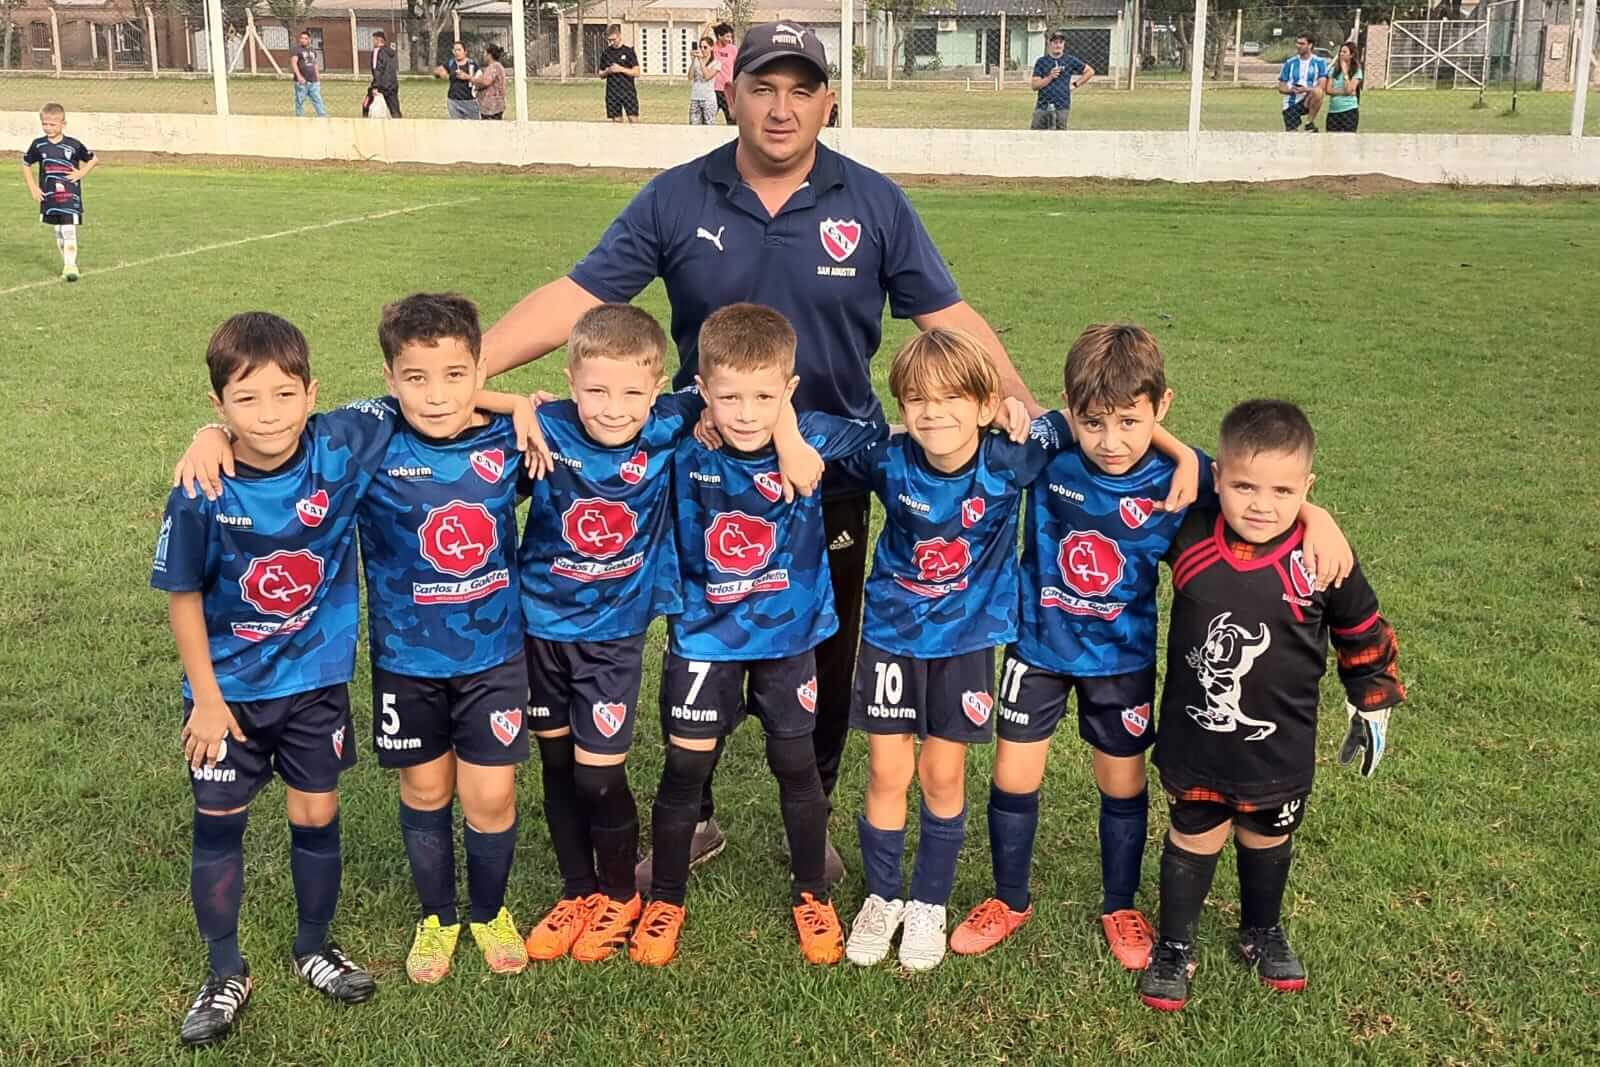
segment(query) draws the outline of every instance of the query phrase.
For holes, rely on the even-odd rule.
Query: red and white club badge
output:
[[[1151,706],[1148,702],[1134,707],[1121,710],[1121,720],[1128,733],[1136,738],[1145,734],[1150,722]]]
[[[252,559],[239,581],[241,596],[257,612],[289,619],[310,604],[324,576],[324,560],[308,550],[276,550],[267,556]]]
[[[963,527],[969,529],[978,523],[985,514],[986,508],[985,500],[981,497],[973,497],[962,502],[961,509],[961,519]]]
[[[346,727],[342,726],[332,732],[330,739],[331,743],[336,759],[342,759],[346,734]]]
[[[719,570],[744,577],[748,577],[767,567],[775,550],[777,526],[768,520],[739,511],[717,513],[707,528],[704,537],[706,558]]]
[[[437,571],[457,577],[466,577],[483,567],[498,546],[499,531],[496,522],[486,507],[480,503],[455,500],[430,512],[418,530],[420,552],[424,559]]]
[[[504,746],[510,746],[515,740],[522,729],[524,713],[520,707],[493,711],[490,716],[490,725],[494,736]]]
[[[988,723],[993,705],[993,696],[987,692],[967,691],[962,694],[962,709],[967,718],[976,726],[982,727]]]
[[[648,465],[648,456],[644,451],[640,450],[620,465],[620,477],[626,484],[635,485],[642,481],[647,471]]]
[[[862,227],[855,219],[841,220],[826,218],[820,222],[820,235],[824,251],[836,262],[842,263],[851,256],[856,249],[861,239]]]
[[[627,705],[614,702],[595,702],[592,709],[592,716],[595,727],[606,738],[613,738],[624,726],[627,714]]]
[[[1155,501],[1149,498],[1122,497],[1119,504],[1119,514],[1125,525],[1132,529],[1138,529],[1155,514]]]
[[[296,513],[304,525],[311,528],[319,526],[326,516],[330,505],[330,499],[326,489],[319,489],[296,503]]]
[[[809,713],[815,713],[817,694],[817,680],[815,675],[797,688],[796,692],[799,703],[804,710]]]
[[[753,484],[760,494],[770,502],[777,502],[782,495],[782,484],[778,472],[762,472],[753,476]]]
[[[637,533],[637,515],[625,504],[598,498],[582,498],[570,505],[562,517],[562,537],[573,550],[588,558],[599,560],[607,560],[621,553]]]
[[[469,457],[470,464],[474,472],[490,484],[497,483],[503,475],[505,466],[505,455],[503,450],[498,448],[472,452]]]
[[[1125,564],[1125,558],[1116,543],[1097,531],[1073,531],[1060,541],[1057,564],[1064,581],[1077,595],[1085,597],[1104,597],[1122,580]]]
[[[1310,599],[1316,591],[1316,584],[1315,577],[1310,571],[1304,559],[1303,553],[1300,549],[1296,549],[1290,554],[1289,578],[1296,594],[1302,598]]]

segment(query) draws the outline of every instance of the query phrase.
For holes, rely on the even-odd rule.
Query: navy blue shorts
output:
[[[276,773],[288,786],[306,793],[335,792],[341,774],[355,765],[357,756],[347,685],[340,684],[280,698],[259,701],[229,702],[229,707],[248,740],[242,742],[225,737],[215,766],[190,771],[196,808],[224,811],[247,806]],[[184,722],[193,711],[192,699],[184,698]]]
[[[661,675],[660,698],[663,735],[695,739],[716,739],[732,733],[747,714],[758,718],[769,736],[781,738],[808,736],[816,729],[817,677],[814,652],[809,651],[782,659],[725,662],[688,660],[668,652]]]
[[[595,754],[624,755],[632,745],[641,679],[645,634],[601,642],[558,642],[530,636],[525,644],[529,690],[529,728],[536,733],[570,727],[575,746]]]
[[[1028,664],[1017,656],[1014,646],[1007,649],[1001,679],[998,736],[1005,741],[1020,743],[1043,741],[1053,736],[1064,714],[1069,694],[1076,692],[1079,736],[1096,750],[1114,757],[1129,757],[1143,754],[1154,742],[1156,676],[1154,663],[1143,670],[1117,675],[1073,678]]]
[[[373,743],[380,767],[395,768],[418,766],[451,752],[465,762],[486,766],[505,766],[527,761],[530,751],[525,719],[528,700],[528,674],[521,650],[510,659],[489,669],[451,678],[431,678],[403,675],[373,666]]]
[[[967,744],[987,743],[993,739],[994,650],[990,648],[955,656],[926,660],[889,653],[863,641],[858,655],[851,715],[851,727],[872,734],[913,734]]]

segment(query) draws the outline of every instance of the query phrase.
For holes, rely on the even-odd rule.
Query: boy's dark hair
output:
[[[1219,432],[1218,456],[1230,454],[1252,456],[1264,452],[1302,452],[1309,461],[1315,450],[1315,434],[1307,416],[1298,406],[1288,401],[1269,399],[1254,399],[1238,404],[1224,416]]]
[[[1315,36],[1309,32],[1302,32],[1297,34],[1296,41],[1303,39],[1310,45],[1315,46],[1316,42]]]
[[[309,38],[311,34],[310,30],[306,28],[302,28],[299,32],[298,36],[304,36]]]
[[[776,366],[786,380],[794,373],[797,336],[792,326],[783,314],[769,307],[749,302],[741,302],[722,307],[704,320],[698,336],[698,359],[702,375],[715,366],[744,372]]]
[[[621,35],[621,28],[620,24],[613,24],[608,26],[606,31],[608,35],[613,34]]]
[[[387,37],[384,31],[380,30],[374,30],[371,36],[375,40],[381,40],[387,43]]]
[[[378,338],[386,364],[391,366],[398,355],[407,344],[420,342],[431,346],[446,338],[460,339],[466,343],[476,361],[481,351],[481,329],[477,307],[470,299],[455,293],[418,293],[384,306],[378,330]]]
[[[600,358],[635,361],[659,374],[664,366],[667,344],[666,336],[658,322],[647,312],[630,304],[600,304],[584,313],[574,325],[568,340],[568,367],[587,359]]]
[[[64,118],[66,113],[64,106],[59,103],[53,102],[48,102],[41,108],[39,113],[41,118],[52,115],[59,115]]]
[[[715,36],[719,38],[724,35],[731,35],[735,32],[733,26],[726,22],[716,24],[713,28],[713,32]]]
[[[1141,397],[1148,398],[1153,408],[1158,410],[1167,391],[1163,357],[1155,338],[1140,325],[1122,324],[1093,324],[1083,331],[1069,350],[1064,370],[1064,390],[1073,414],[1082,417],[1111,411],[1135,403]]]
[[[485,52],[490,56],[493,61],[498,62],[503,58],[503,50],[498,44],[490,43],[485,46]]]
[[[206,359],[212,390],[218,398],[222,397],[225,385],[248,376],[268,363],[309,386],[311,379],[308,341],[298,328],[280,316],[265,311],[252,311],[235,314],[222,323],[213,333],[207,345]]]

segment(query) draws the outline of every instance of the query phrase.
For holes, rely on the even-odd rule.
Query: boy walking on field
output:
[[[41,222],[54,227],[57,245],[63,260],[62,278],[70,283],[79,280],[77,228],[82,222],[84,213],[81,182],[98,164],[95,154],[80,141],[64,134],[66,117],[63,105],[48,102],[39,112],[42,135],[32,142],[21,157],[23,175],[33,198],[39,205]]]

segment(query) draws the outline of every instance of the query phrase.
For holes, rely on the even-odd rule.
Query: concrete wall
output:
[[[1286,180],[1318,175],[1377,173],[1413,181],[1439,183],[1600,185],[1600,138],[1371,134],[1312,137],[1243,132],[1204,132],[1192,157],[1185,133],[1075,131],[1065,134],[975,130],[869,129],[824,131],[825,142],[884,172],[906,174],[959,174],[1027,178],[1095,177],[1186,182]],[[605,123],[465,123],[431,120],[296,119],[291,117],[77,113],[71,131],[98,150],[240,155],[291,159],[434,163],[553,164],[659,169],[691,159],[733,136],[729,128],[639,125],[621,131]],[[37,116],[29,112],[0,112],[0,143],[26,144],[37,132]]]

